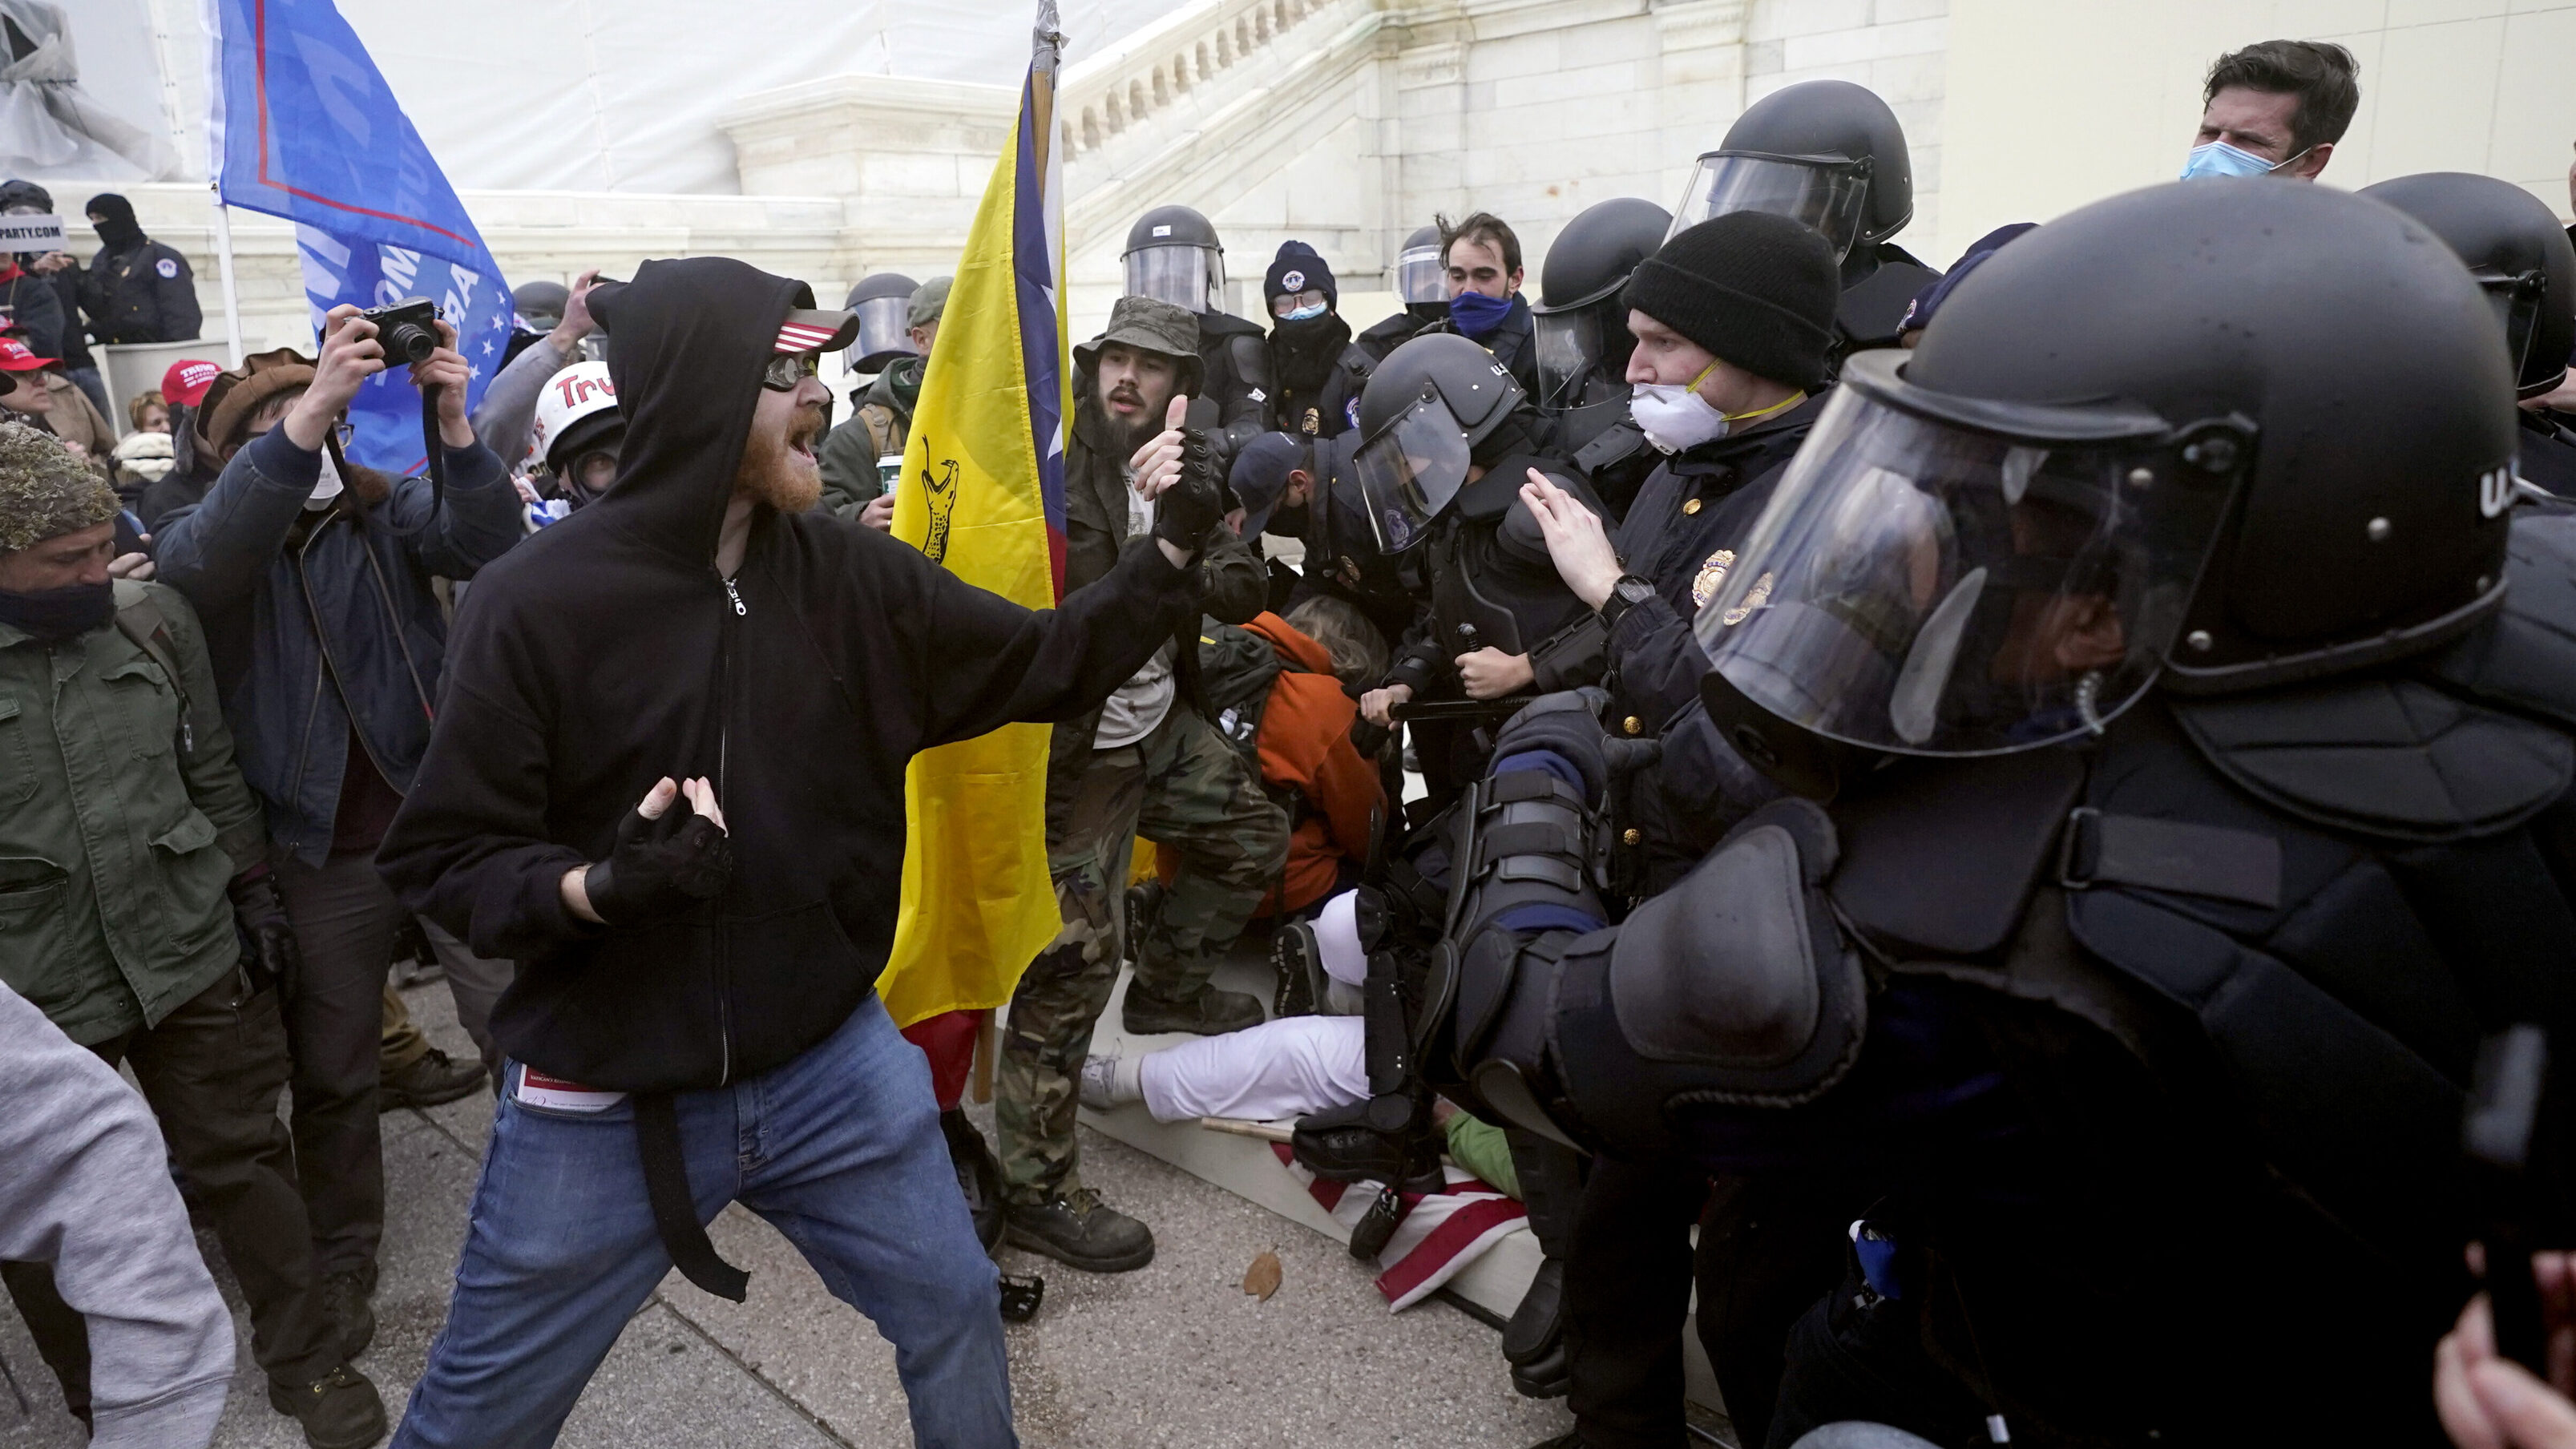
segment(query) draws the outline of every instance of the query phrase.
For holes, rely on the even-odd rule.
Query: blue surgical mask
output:
[[[2213,141],[2196,147],[2190,152],[2179,179],[2184,180],[2265,175],[2273,173],[2308,154],[2305,149],[2279,163],[2270,162],[2262,157],[2220,141]]]
[[[1472,339],[1480,339],[1490,334],[1504,322],[1511,312],[1513,301],[1511,297],[1496,298],[1475,291],[1465,291],[1449,301],[1450,315],[1459,332]]]
[[[1282,321],[1304,321],[1322,316],[1327,309],[1324,303],[1319,302],[1310,306],[1294,309],[1278,319]]]

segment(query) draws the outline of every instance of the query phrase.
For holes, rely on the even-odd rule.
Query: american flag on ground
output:
[[[1400,1195],[1404,1215],[1380,1258],[1376,1285],[1390,1303],[1390,1311],[1401,1311],[1442,1286],[1505,1236],[1526,1227],[1523,1204],[1453,1166],[1443,1165],[1448,1185],[1438,1193]],[[1355,1228],[1378,1197],[1376,1184],[1347,1184],[1323,1180],[1295,1162],[1288,1144],[1271,1144],[1280,1163],[1305,1186],[1312,1197],[1346,1228]]]

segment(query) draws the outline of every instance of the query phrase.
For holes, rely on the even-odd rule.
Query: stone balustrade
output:
[[[1288,32],[1321,13],[1344,8],[1330,0],[1196,0],[1099,54],[1083,58],[1066,67],[1058,104],[1068,159],[1096,154],[1132,130],[1160,125],[1160,118],[1194,90],[1284,38]]]

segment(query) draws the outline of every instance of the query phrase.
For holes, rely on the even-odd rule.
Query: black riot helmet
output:
[[[1637,266],[1660,248],[1671,226],[1671,214],[1649,200],[1618,198],[1594,204],[1569,221],[1550,245],[1541,270],[1541,300],[1534,310],[1539,396],[1534,400],[1541,413],[1553,413],[1582,403],[1586,382],[1595,375],[1622,375],[1635,341],[1627,329],[1619,295]]]
[[[860,324],[857,339],[849,350],[849,367],[859,373],[878,373],[898,358],[919,355],[908,334],[910,299],[919,287],[913,279],[898,273],[880,272],[863,278],[849,292],[844,309],[855,314]]]
[[[1729,210],[1762,210],[1788,215],[1817,229],[1835,245],[1838,259],[1894,236],[1911,220],[1913,201],[1909,153],[1901,125],[1888,105],[1868,88],[1842,80],[1817,80],[1787,86],[1750,105],[1731,126],[1717,150],[1701,156],[1669,228],[1672,235]]]
[[[1364,439],[1352,464],[1383,553],[1394,554],[1416,546],[1428,536],[1431,523],[1469,481],[1470,470],[1495,439],[1522,435],[1503,431],[1527,398],[1507,369],[1479,344],[1451,332],[1417,336],[1391,351],[1370,377],[1362,394],[1358,426]]]
[[[1223,249],[1214,228],[1200,212],[1186,206],[1170,205],[1147,211],[1130,229],[1122,259],[1126,295],[1153,297],[1201,314],[1223,312]]]
[[[1395,270],[1396,291],[1406,307],[1436,307],[1445,316],[1447,299],[1442,240],[1438,226],[1426,226],[1417,229],[1407,238],[1399,254]]]
[[[1839,744],[1904,754],[1969,755],[2027,750],[2095,732],[2155,684],[2184,693],[2244,690],[2357,669],[2434,647],[2474,626],[2501,602],[2516,435],[2511,386],[2488,305],[2466,270],[2402,213],[2326,187],[2173,183],[2108,199],[2038,229],[1987,260],[1947,301],[1916,350],[1858,353],[1696,628],[1714,668],[1702,687],[1713,721],[1750,756],[1801,790],[1830,789]]]
[[[2526,399],[2554,391],[2565,377],[2571,350],[2576,350],[2576,250],[2548,206],[2519,186],[2480,174],[2426,173],[2379,182],[2358,193],[2406,212],[2448,245],[2475,275],[2505,329],[2508,361],[2516,373],[2518,395]]]

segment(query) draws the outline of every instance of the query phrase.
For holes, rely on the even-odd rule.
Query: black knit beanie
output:
[[[1324,291],[1328,308],[1337,306],[1338,297],[1335,279],[1326,260],[1308,244],[1292,239],[1282,244],[1265,275],[1264,297],[1273,302],[1280,297],[1311,289]]]
[[[1623,293],[1623,306],[1646,314],[1729,363],[1769,380],[1809,388],[1821,386],[1828,377],[1840,291],[1839,268],[1832,247],[1819,232],[1789,218],[1766,212],[1742,211],[1723,214],[1679,233],[1636,269]]]

